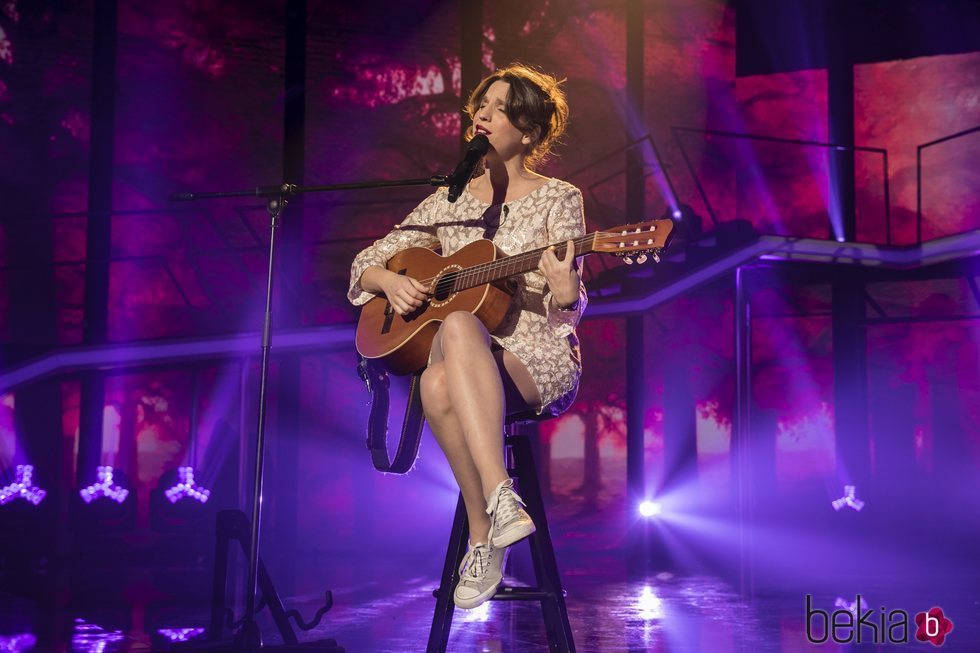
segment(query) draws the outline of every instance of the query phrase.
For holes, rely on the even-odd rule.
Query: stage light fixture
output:
[[[17,465],[16,470],[16,477],[14,482],[0,489],[0,505],[5,505],[19,498],[23,499],[36,506],[41,503],[46,495],[46,491],[34,485],[32,480],[33,470],[33,465]]]
[[[109,466],[101,466],[97,467],[98,482],[80,490],[80,496],[87,505],[94,500],[101,497],[105,497],[115,501],[120,504],[124,502],[129,494],[129,490],[119,485],[116,485],[113,480],[113,467]]]
[[[193,468],[185,465],[178,468],[172,468],[161,475],[156,486],[150,493],[150,521],[152,529],[161,533],[170,532],[181,532],[190,540],[198,541],[197,535],[206,527],[206,522],[214,517],[213,508],[220,492],[206,488],[197,481],[201,473],[196,474]]]
[[[202,504],[207,502],[210,496],[210,490],[197,485],[195,483],[193,467],[187,466],[178,468],[179,482],[175,485],[165,491],[166,498],[173,504],[185,497],[189,497],[197,500]]]
[[[662,514],[663,510],[662,504],[658,502],[648,500],[644,500],[639,505],[638,509],[641,516],[648,518],[658,516]]]
[[[845,505],[856,511],[861,511],[865,504],[862,500],[856,498],[856,486],[852,485],[844,485],[844,496],[831,502],[835,511],[840,511]]]
[[[171,642],[185,642],[202,635],[206,630],[202,627],[196,628],[186,628],[164,629],[158,629],[156,632]]]
[[[678,239],[686,245],[692,245],[701,239],[703,232],[703,222],[701,216],[697,214],[691,206],[687,204],[680,204],[675,207],[667,207],[661,216],[661,219],[671,219],[675,224],[674,237]]]
[[[849,601],[842,597],[837,597],[835,601],[834,606],[838,608],[841,608],[857,616],[857,601]]]

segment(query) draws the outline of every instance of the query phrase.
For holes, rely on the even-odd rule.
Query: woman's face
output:
[[[478,134],[483,133],[488,137],[492,150],[504,160],[525,153],[527,148],[531,143],[531,137],[525,134],[512,123],[508,115],[508,108],[507,99],[510,88],[509,82],[497,80],[487,89],[474,116],[474,132]]]

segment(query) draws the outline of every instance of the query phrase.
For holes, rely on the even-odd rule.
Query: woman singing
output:
[[[517,289],[506,317],[493,334],[469,311],[449,313],[436,335],[420,387],[425,416],[453,471],[467,509],[470,538],[454,600],[458,607],[472,609],[492,597],[501,581],[505,549],[536,529],[507,475],[503,455],[504,416],[531,411],[557,416],[566,410],[574,398],[582,372],[576,329],[587,303],[571,240],[585,234],[582,194],[571,184],[533,172],[566,129],[568,108],[559,80],[523,65],[512,65],[485,78],[470,96],[466,110],[473,122],[467,135],[485,134],[491,143],[484,160],[484,171],[473,178],[456,203],[449,203],[444,187],[426,198],[396,229],[358,254],[352,265],[349,299],[358,306],[382,292],[400,316],[421,307],[429,289],[417,280],[384,268],[393,254],[410,247],[439,247],[448,256],[474,240],[488,238],[508,256],[569,240],[563,260],[546,249],[536,270],[517,277]]]

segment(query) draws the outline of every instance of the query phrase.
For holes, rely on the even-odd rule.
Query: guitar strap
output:
[[[377,470],[384,473],[405,474],[412,468],[417,457],[424,418],[422,406],[420,386],[421,372],[412,375],[407,405],[400,438],[393,459],[389,458],[387,443],[389,410],[389,375],[375,363],[359,355],[358,372],[372,396],[367,432],[367,446],[371,453],[372,462]]]

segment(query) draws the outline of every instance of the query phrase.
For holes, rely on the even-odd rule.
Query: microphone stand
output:
[[[272,341],[273,316],[272,307],[276,232],[290,197],[305,193],[425,185],[437,187],[447,185],[453,180],[451,176],[438,175],[424,178],[311,186],[300,186],[288,183],[277,186],[260,186],[251,190],[201,193],[175,193],[170,196],[170,201],[186,201],[251,196],[267,198],[267,207],[270,217],[270,234],[266,288],[265,308],[261,339],[261,355],[257,431],[255,451],[254,484],[248,568],[246,609],[241,628],[235,638],[232,650],[244,653],[257,653],[264,648],[261,639],[261,633],[255,618],[258,569],[259,563],[259,544],[264,466],[267,379]],[[315,650],[307,647],[302,650]]]

